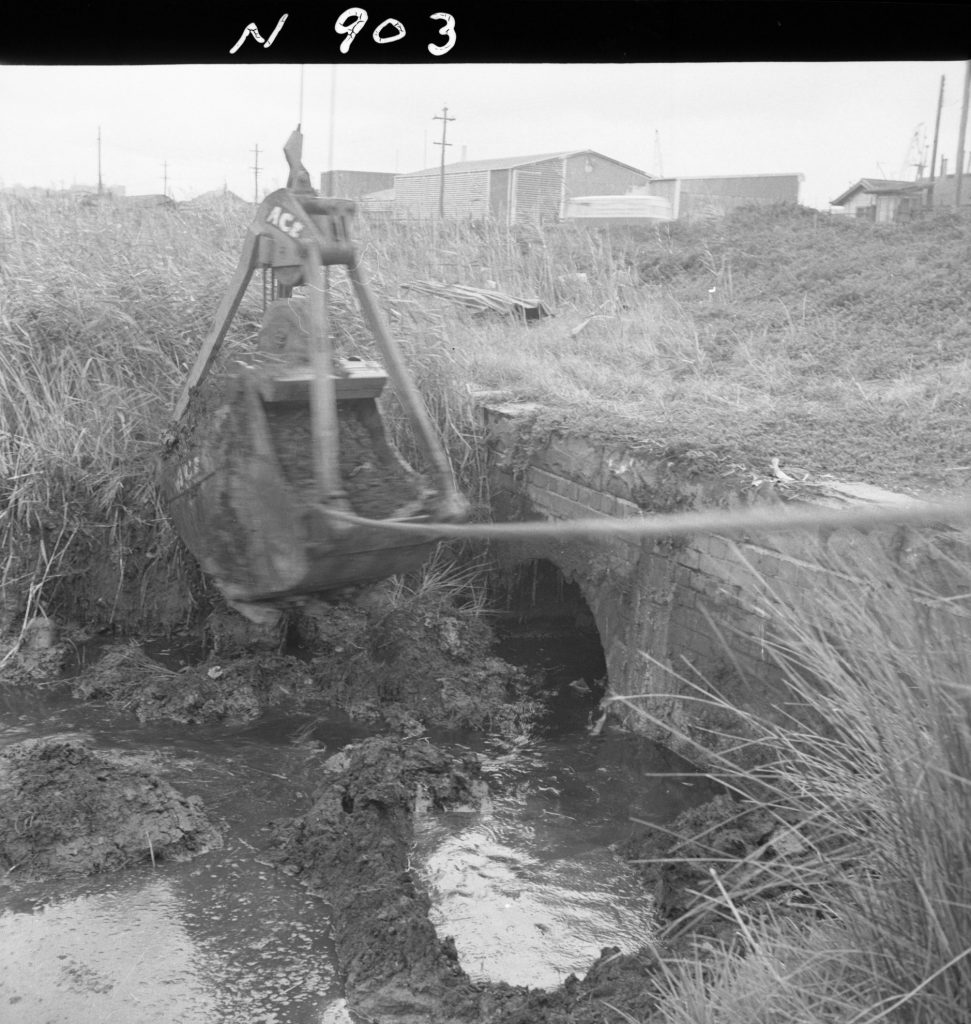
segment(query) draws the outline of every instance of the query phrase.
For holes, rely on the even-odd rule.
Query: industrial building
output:
[[[576,196],[624,194],[650,181],[650,176],[641,170],[591,150],[579,150],[529,156],[458,162],[441,168],[429,168],[407,174],[394,175],[394,210],[397,217],[428,218],[438,216],[443,203],[445,217],[479,219],[492,218],[507,224],[526,222],[541,224],[562,219],[567,200]]]

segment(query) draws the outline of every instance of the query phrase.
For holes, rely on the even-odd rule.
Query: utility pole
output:
[[[254,204],[259,204],[259,195],[258,191],[259,185],[259,156],[260,150],[258,144],[256,144],[253,151],[254,153],[254,164],[252,168],[254,172]]]
[[[168,180],[167,175],[167,161],[163,163],[163,194],[167,197],[168,193],[167,188],[167,184]]]
[[[930,184],[927,195],[927,205],[933,208],[934,185],[936,174],[937,151],[938,147],[940,122],[945,88],[945,76],[941,75],[940,85],[931,158],[930,163]]]
[[[101,126],[98,127],[97,148],[98,183],[97,190],[100,196],[103,192],[101,156]]]
[[[971,95],[971,60],[967,60],[965,70],[965,76],[961,116],[959,130],[956,171],[955,194],[955,209],[959,209],[961,204],[962,185],[966,134],[969,104],[969,95]]]
[[[447,115],[448,106],[443,106],[443,115],[434,115],[433,119],[439,120],[443,120],[442,139],[441,143],[437,142],[433,144],[442,146],[440,172],[440,184],[439,213],[440,219],[444,219],[445,166],[445,147],[452,145],[446,142],[447,123],[456,119]]]

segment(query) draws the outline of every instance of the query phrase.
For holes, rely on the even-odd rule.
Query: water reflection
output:
[[[583,974],[604,946],[616,945],[629,952],[641,947],[651,936],[652,901],[622,864],[601,846],[591,845],[580,851],[576,823],[562,817],[529,821],[524,818],[521,805],[499,806],[495,814],[429,817],[420,822],[415,853],[431,891],[433,905],[432,920],[441,936],[452,935],[463,967],[474,979],[553,988],[571,973]]]
[[[180,919],[180,902],[171,882],[159,879],[118,891],[85,894],[37,906],[33,913],[4,913],[0,918],[0,1005],[4,1006],[5,1020],[27,1024],[54,1022],[179,1022],[193,1024],[217,1020],[220,1001],[217,985],[199,967],[206,959]]]

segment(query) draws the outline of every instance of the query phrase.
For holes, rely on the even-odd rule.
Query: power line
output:
[[[434,115],[433,119],[439,120],[443,120],[442,137],[442,141],[433,143],[442,147],[441,155],[440,178],[439,214],[441,219],[444,219],[445,166],[445,148],[452,145],[446,141],[447,123],[456,119],[453,117],[448,117],[447,113],[448,107],[443,105],[443,115]]]
[[[254,164],[252,168],[254,172],[254,204],[259,204],[259,158],[260,150],[258,144],[256,144],[253,151],[254,153]]]

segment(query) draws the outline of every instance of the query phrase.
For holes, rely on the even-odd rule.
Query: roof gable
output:
[[[641,170],[590,149],[584,149],[523,156],[464,161],[445,165],[444,170],[446,174],[485,171],[515,169],[538,163],[581,155],[592,155],[626,168],[647,178],[651,177]],[[440,174],[443,169],[439,166],[428,168],[395,176],[403,178],[422,176],[432,174]]]
[[[887,179],[862,178],[838,197],[831,201],[830,205],[837,206],[844,205],[852,196],[858,192],[877,195],[882,194],[896,194],[919,190],[927,187],[919,182]]]

